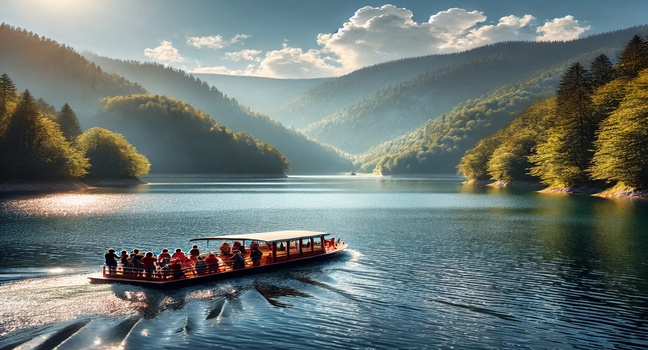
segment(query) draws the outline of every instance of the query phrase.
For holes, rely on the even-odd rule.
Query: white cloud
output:
[[[302,78],[331,76],[345,74],[357,69],[382,62],[417,56],[464,51],[488,44],[504,41],[520,41],[570,40],[578,38],[591,27],[580,24],[572,15],[540,22],[531,14],[505,16],[489,23],[484,12],[453,8],[431,15],[427,22],[418,23],[413,20],[414,15],[410,10],[392,5],[385,5],[380,7],[366,6],[360,9],[334,33],[319,33],[317,41],[321,48],[317,50],[305,50],[284,44],[281,49],[265,52],[249,49],[225,53],[224,58],[235,62],[246,61],[251,64],[243,70],[229,70],[221,66],[197,69],[213,69],[221,72],[225,70],[235,74],[254,75],[283,78]],[[195,41],[208,48],[205,38],[213,38],[213,46],[221,48],[248,38],[250,35],[238,34],[228,41],[219,36],[207,37]]]
[[[264,58],[260,61],[257,69],[255,70],[254,75],[279,78],[287,77],[296,78],[304,78],[327,77],[334,76],[340,74],[339,68],[331,61],[329,57],[324,55],[319,50],[310,50],[305,52],[300,48],[292,48],[285,44],[282,49],[273,51],[267,52]]]
[[[236,34],[230,41],[230,43],[235,43],[239,41],[247,39],[251,37],[251,35],[241,34]]]
[[[187,44],[188,44],[197,48],[205,48],[219,49],[224,47],[230,44],[220,35],[216,35],[214,36],[192,37],[187,37]]]
[[[155,48],[146,48],[144,51],[144,55],[158,62],[165,63],[175,63],[184,62],[185,58],[181,55],[177,49],[173,47],[172,42],[166,40],[161,42],[159,46]]]
[[[246,49],[236,52],[228,52],[224,54],[230,61],[238,62],[242,60],[249,61],[258,61],[262,60],[258,56],[263,52],[259,50]]]
[[[573,16],[569,15],[562,18],[556,18],[550,21],[548,21],[543,25],[537,28],[537,33],[542,34],[536,39],[540,41],[564,41],[573,40],[579,38],[582,33],[591,28],[590,26],[582,26]]]
[[[206,36],[200,37],[195,36],[193,37],[187,37],[187,44],[200,49],[205,48],[216,49],[220,49],[243,40],[247,39],[251,37],[250,35],[242,34],[237,34],[229,40],[225,40],[221,35]]]

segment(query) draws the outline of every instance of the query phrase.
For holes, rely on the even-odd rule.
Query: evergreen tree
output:
[[[73,141],[82,133],[79,121],[76,115],[70,106],[66,103],[65,103],[58,114],[57,120],[64,135],[71,143]]]
[[[619,56],[617,67],[617,72],[618,76],[632,78],[636,77],[640,71],[648,67],[648,42],[638,35],[635,35],[621,52]]]
[[[614,66],[612,62],[608,56],[603,53],[595,58],[592,62],[590,66],[590,71],[592,79],[592,84],[593,88],[597,88],[606,84],[614,78]]]
[[[481,181],[491,179],[488,172],[488,162],[495,150],[500,145],[503,134],[498,132],[497,134],[481,139],[474,147],[466,151],[465,155],[461,159],[458,166],[458,173],[464,175],[467,179]]]
[[[596,148],[591,171],[593,178],[619,184],[624,187],[629,187],[633,189],[648,189],[648,68],[639,73],[638,77],[628,85],[628,92],[616,110],[603,122],[595,144]]]
[[[556,124],[548,130],[545,140],[539,143],[536,149],[536,154],[530,157],[531,162],[536,165],[531,169],[531,174],[540,178],[546,183],[552,186],[569,187],[581,185],[589,180],[587,170],[590,166],[591,159],[593,155],[593,143],[598,124],[593,110],[591,77],[588,71],[579,63],[573,63],[561,79],[556,96]]]
[[[22,95],[14,111],[8,120],[4,137],[1,141],[0,148],[0,179],[9,180],[54,180],[67,179],[81,176],[85,174],[88,164],[86,159],[68,143],[55,122],[42,117],[36,106],[36,101],[27,89]]]
[[[16,88],[11,78],[4,72],[0,77],[0,123],[7,112],[8,103],[16,98]]]
[[[88,158],[91,166],[86,177],[91,178],[132,178],[149,172],[150,164],[146,157],[138,153],[135,148],[121,135],[102,128],[95,127],[88,130],[82,134],[78,139],[78,147]]]

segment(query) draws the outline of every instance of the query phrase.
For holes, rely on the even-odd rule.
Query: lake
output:
[[[565,349],[648,349],[648,201],[544,194],[522,189],[504,189],[467,186],[454,177],[300,176],[274,179],[219,179],[199,177],[147,177],[150,184],[129,188],[98,189],[54,194],[1,195],[0,200],[0,348],[114,349],[173,349],[198,348],[242,349],[390,348],[413,349]],[[288,229],[326,231],[349,244],[349,250],[334,260],[265,274],[221,281],[170,291],[158,291],[126,285],[89,285],[87,277],[98,273],[107,247],[159,251],[162,247],[190,249],[188,239],[200,236]]]

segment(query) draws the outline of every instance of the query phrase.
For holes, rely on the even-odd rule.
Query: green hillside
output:
[[[119,74],[143,85],[147,90],[157,94],[168,96],[187,102],[208,114],[217,122],[237,132],[244,131],[251,134],[260,140],[271,144],[279,150],[290,162],[290,173],[330,173],[352,170],[352,164],[350,160],[342,156],[340,152],[331,147],[324,146],[293,129],[289,129],[265,115],[252,112],[249,108],[239,105],[237,101],[226,96],[215,87],[211,87],[205,82],[180,70],[169,68],[156,64],[120,61],[102,57],[88,56],[107,70]]]

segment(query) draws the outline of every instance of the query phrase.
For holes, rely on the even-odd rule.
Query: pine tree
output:
[[[556,108],[555,112],[556,124],[548,130],[544,141],[540,142],[536,148],[536,154],[530,157],[531,162],[536,165],[531,169],[531,174],[538,177],[551,186],[570,187],[581,185],[589,180],[587,170],[590,166],[591,159],[593,155],[593,143],[598,125],[595,115],[593,111],[591,78],[589,72],[578,62],[569,67],[560,82],[556,97]]]
[[[79,121],[75,113],[69,105],[65,103],[58,114],[57,120],[64,135],[71,143],[73,141],[82,133]]]
[[[614,66],[612,62],[608,56],[603,53],[595,58],[592,62],[590,66],[590,70],[592,81],[593,89],[604,85],[611,81],[614,77]]]
[[[5,133],[0,145],[0,179],[9,180],[53,180],[68,179],[84,175],[88,166],[87,160],[67,142],[56,123],[41,116],[36,106],[36,101],[27,89],[22,95],[13,113],[9,116]]]
[[[8,103],[16,98],[16,88],[11,78],[5,73],[0,76],[0,122],[7,112]]]
[[[632,78],[636,77],[640,71],[648,67],[648,42],[636,34],[621,52],[619,56],[617,67],[617,72],[618,76]]]
[[[596,149],[591,170],[593,178],[603,180],[633,189],[648,189],[648,70],[643,70],[637,78],[628,84],[627,93],[617,109],[603,122],[595,144]]]

